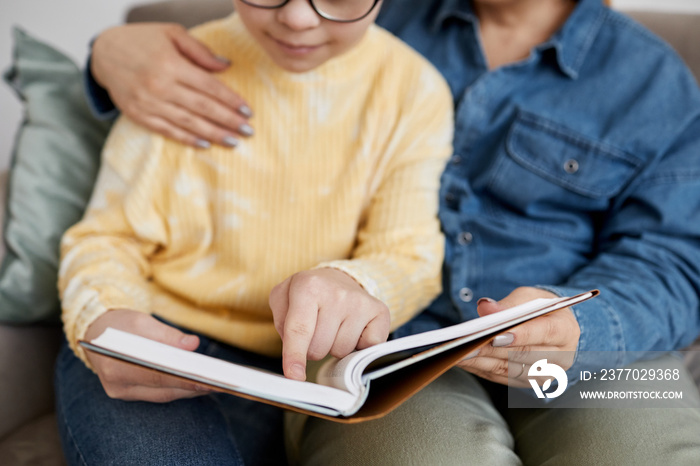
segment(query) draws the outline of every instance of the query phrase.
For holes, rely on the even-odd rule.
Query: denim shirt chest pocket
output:
[[[593,217],[605,213],[614,197],[628,184],[640,167],[642,160],[616,148],[578,133],[568,128],[528,112],[520,111],[508,131],[502,150],[492,168],[488,183],[490,198],[494,200],[491,213],[539,232],[571,239],[582,240],[580,228],[585,230],[587,236],[593,233],[592,228]]]

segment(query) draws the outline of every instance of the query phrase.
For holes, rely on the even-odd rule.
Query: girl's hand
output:
[[[319,360],[329,354],[340,359],[356,349],[362,349],[384,341],[388,338],[390,327],[390,314],[386,305],[366,292],[353,278],[341,271],[329,267],[296,273],[279,284],[270,292],[269,302],[273,313],[275,326],[283,341],[283,368],[285,376],[292,379],[306,380],[306,359]]]
[[[167,402],[183,398],[189,398],[209,393],[209,389],[154,371],[147,370],[128,363],[87,351],[87,358],[98,376],[109,398],[125,400],[137,400],[155,402]],[[146,314],[132,310],[121,309],[108,311],[93,322],[86,333],[85,340],[90,340],[97,337],[108,327],[126,331],[192,352],[199,346],[199,338],[194,335],[188,335]]]

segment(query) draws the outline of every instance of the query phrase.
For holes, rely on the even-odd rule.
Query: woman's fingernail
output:
[[[482,297],[477,301],[477,305],[479,305],[485,302],[488,303],[493,303],[497,302],[493,299],[486,297]]]
[[[215,56],[216,60],[224,64],[229,65],[231,64],[231,62],[228,58],[221,56]]]
[[[240,133],[246,136],[251,136],[254,134],[254,130],[250,125],[246,124],[241,124],[238,129]]]
[[[253,116],[253,113],[251,109],[246,105],[241,105],[238,109],[239,113],[249,118]]]
[[[203,149],[207,149],[211,147],[211,143],[208,141],[201,139],[200,139],[195,142],[196,146]]]
[[[465,360],[474,358],[475,357],[480,353],[480,349],[478,349],[470,353],[464,358]]]
[[[227,136],[223,138],[222,142],[226,145],[230,147],[236,147],[239,143],[238,139],[235,138],[231,136]]]
[[[509,332],[502,335],[499,335],[495,337],[492,343],[493,348],[494,347],[501,347],[510,345],[514,340],[514,334],[513,334]]]

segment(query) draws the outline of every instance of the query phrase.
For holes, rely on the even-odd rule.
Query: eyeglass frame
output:
[[[355,19],[347,20],[336,19],[329,16],[319,10],[316,6],[313,0],[308,0],[313,10],[322,18],[331,21],[339,23],[350,23],[359,21],[365,18],[375,9],[377,5],[381,0],[374,0],[374,2],[370,8],[365,14],[360,17]],[[273,6],[264,6],[253,3],[254,0],[239,0],[243,3],[249,6],[268,10],[281,8],[288,4],[290,0],[283,0],[279,5]]]

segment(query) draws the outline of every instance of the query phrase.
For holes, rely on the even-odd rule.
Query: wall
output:
[[[87,50],[87,44],[99,31],[121,22],[126,11],[131,5],[148,2],[150,0],[0,0],[0,70],[8,69],[11,59],[11,26],[18,25],[39,38],[47,41],[65,52],[79,63],[83,64]],[[0,81],[0,169],[6,167],[9,161],[15,131],[22,117],[21,105],[13,93],[4,83]],[[613,5],[617,8],[647,9],[700,12],[700,0],[613,0]]]
[[[612,0],[613,7],[617,9],[626,9],[681,12],[689,12],[700,13],[700,0]]]
[[[121,22],[129,6],[140,3],[144,3],[149,0],[0,0],[0,69],[3,73],[10,65],[12,49],[12,27],[16,25],[38,38],[52,44],[81,64],[85,61],[89,42],[99,31]],[[21,104],[14,93],[4,82],[0,80],[0,169],[7,166],[16,129],[22,118]]]

